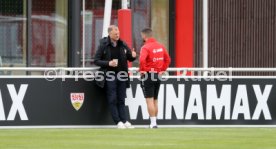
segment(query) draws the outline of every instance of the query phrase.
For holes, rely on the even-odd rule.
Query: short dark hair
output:
[[[152,29],[148,28],[144,28],[141,32],[142,33],[147,37],[152,37]]]

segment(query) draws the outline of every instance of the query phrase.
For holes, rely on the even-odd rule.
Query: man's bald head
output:
[[[110,25],[108,28],[108,32],[109,36],[112,41],[118,41],[120,37],[120,35],[119,28],[115,25]]]
[[[110,25],[108,28],[108,33],[109,33],[114,30],[118,29],[119,28],[115,25]]]

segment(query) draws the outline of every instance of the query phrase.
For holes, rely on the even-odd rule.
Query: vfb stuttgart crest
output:
[[[71,102],[76,111],[77,111],[82,107],[84,100],[84,93],[71,93],[70,96]]]

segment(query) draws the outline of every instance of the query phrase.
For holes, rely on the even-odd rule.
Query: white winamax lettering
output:
[[[12,102],[12,104],[8,115],[6,119],[6,117],[4,109],[3,98],[0,89],[0,121],[4,121],[6,120],[10,121],[15,120],[15,117],[17,113],[17,111],[19,115],[21,120],[28,120],[28,116],[27,115],[24,107],[23,104],[24,97],[26,93],[28,86],[29,85],[25,84],[20,85],[20,87],[18,93],[17,93],[14,85],[12,84],[8,84],[7,86]]]
[[[219,120],[235,120],[243,118],[245,120],[257,120],[263,115],[266,120],[272,120],[271,114],[267,102],[272,89],[273,85],[267,85],[266,84],[262,92],[260,85],[248,85],[242,84],[238,85],[235,90],[231,84],[225,84],[221,85],[221,90],[219,93],[217,90],[217,86],[213,84],[206,85],[206,90],[204,91],[206,94],[204,98],[202,95],[202,87],[198,84],[191,85],[189,89],[183,84],[179,84],[175,87],[177,87],[177,92],[172,84],[161,84],[158,100],[159,110],[158,119],[164,119],[168,120],[172,119],[172,114],[175,113],[176,119],[183,120],[191,120],[193,116],[200,120],[210,120],[214,119]],[[134,96],[132,90],[130,89],[127,90],[127,97],[126,104],[129,108],[130,114],[130,119],[137,119],[139,108],[141,108],[143,119],[148,119],[148,116],[146,104],[141,87],[138,85],[136,88],[136,93]],[[248,91],[249,87],[253,92],[257,100],[253,102],[257,102],[256,107],[252,107],[253,104],[249,103]],[[254,112],[250,112],[250,108],[252,108]],[[189,90],[188,95],[185,91]]]

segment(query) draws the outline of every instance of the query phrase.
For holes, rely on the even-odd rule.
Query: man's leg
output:
[[[150,118],[150,126],[151,128],[157,125],[156,120],[157,119],[156,115],[157,111],[155,107],[155,103],[154,98],[146,98],[147,105],[148,111]]]
[[[146,79],[142,79],[141,81],[141,85],[144,95],[146,99],[147,107],[150,118],[150,128],[153,128],[153,126],[156,126],[156,112],[154,102],[154,82],[150,79],[152,78],[148,78],[150,74],[148,73],[147,72],[148,77],[147,75]]]
[[[154,99],[154,103],[155,111],[155,117],[159,116],[158,115],[158,100],[156,99]]]
[[[118,98],[117,97],[118,102],[117,105],[119,114],[120,122],[121,120],[124,124],[127,121],[125,109],[125,105],[126,91],[126,83],[125,81],[121,81],[117,80],[117,92]]]
[[[118,114],[117,103],[117,94],[116,90],[117,86],[116,84],[116,80],[111,80],[113,81],[106,81],[106,93],[109,106],[109,107],[113,121],[116,123],[114,124],[118,124],[119,121],[120,123],[119,112]]]
[[[153,98],[146,98],[147,107],[148,111],[150,117],[152,117],[156,116],[156,114],[154,100]]]
[[[157,81],[154,82],[154,105],[155,113],[154,113],[156,118],[155,120],[155,124],[157,127],[157,123],[156,120],[157,122],[158,110],[158,96],[161,83],[161,81],[158,75],[159,74],[155,74],[155,77],[158,78]]]

